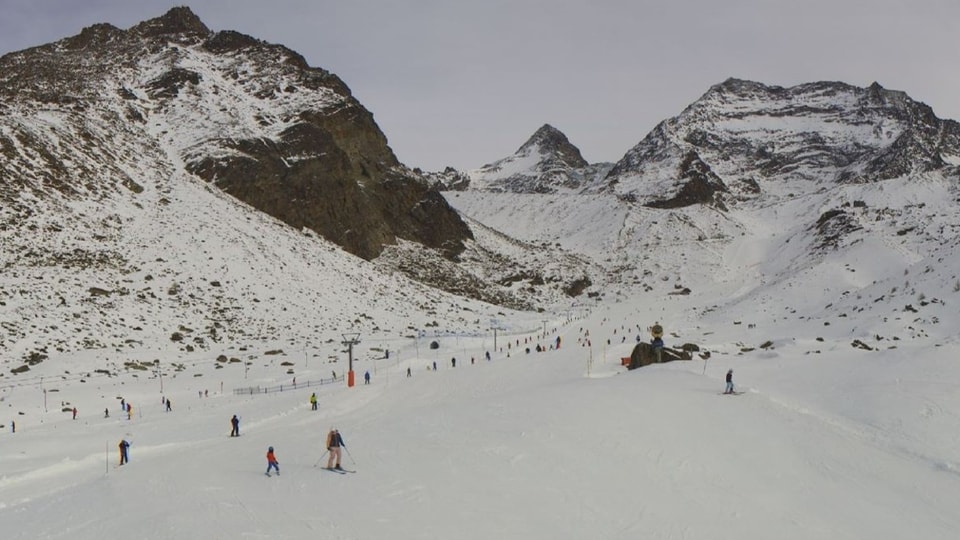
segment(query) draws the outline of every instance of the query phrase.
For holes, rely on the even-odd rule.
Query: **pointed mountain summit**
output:
[[[131,28],[131,32],[144,36],[178,35],[187,35],[206,36],[212,33],[211,31],[189,7],[182,6],[172,8],[162,16],[142,22]]]
[[[548,124],[544,124],[518,149],[517,154],[526,153],[537,153],[570,168],[582,168],[589,164],[582,156],[578,148],[572,144],[561,131]]]
[[[578,148],[572,144],[562,132],[549,124],[545,124],[540,128],[512,155],[467,173],[470,179],[469,185],[471,189],[490,191],[525,193],[552,193],[562,191],[575,191],[581,188],[586,180],[596,177],[596,172],[582,156]]]
[[[814,191],[827,185],[867,183],[934,172],[956,175],[960,161],[960,123],[938,119],[927,105],[914,101],[903,92],[887,90],[875,83],[865,89],[838,82],[816,82],[785,88],[732,78],[714,86],[679,115],[661,123],[614,166],[604,180],[606,190],[650,207],[673,208],[697,204],[714,204],[721,208],[729,202],[780,193],[797,195]]]

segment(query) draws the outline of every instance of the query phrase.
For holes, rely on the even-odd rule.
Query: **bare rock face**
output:
[[[299,120],[272,140],[254,139],[221,142],[222,147],[233,151],[234,156],[227,158],[208,156],[192,162],[187,169],[241,200],[295,227],[312,229],[357,255],[370,260],[379,255],[384,245],[393,244],[398,237],[416,241],[454,257],[462,251],[462,241],[472,234],[459,217],[434,190],[401,167],[369,113],[357,104],[353,103],[331,114],[301,113]]]
[[[722,207],[722,203],[716,194],[728,191],[726,186],[723,182],[699,157],[695,152],[689,151],[681,162],[677,170],[677,179],[680,186],[669,199],[654,200],[647,203],[648,207],[665,209],[686,207],[695,204],[715,204]]]
[[[323,69],[310,67],[301,55],[233,31],[212,32],[187,7],[180,7],[124,31],[107,24],[93,25],[70,39],[0,57],[0,121],[8,126],[0,143],[0,168],[8,178],[0,195],[14,201],[23,190],[44,198],[50,188],[71,197],[107,196],[111,192],[150,182],[129,171],[151,170],[165,176],[183,170],[211,183],[245,203],[298,228],[312,229],[360,257],[370,259],[401,238],[438,249],[453,259],[463,250],[463,241],[471,237],[470,229],[421,176],[406,168],[397,159],[370,113],[355,99],[341,79]],[[48,131],[23,126],[38,115],[57,116]]]

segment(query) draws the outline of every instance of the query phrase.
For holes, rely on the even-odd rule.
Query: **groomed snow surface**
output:
[[[346,367],[303,352],[216,367],[212,360],[162,380],[143,371],[112,377],[44,381],[48,413],[39,381],[2,387],[4,432],[0,436],[0,521],[3,539],[67,538],[73,540],[109,538],[546,539],[956,539],[960,533],[960,398],[956,344],[903,346],[866,352],[842,342],[782,339],[770,349],[742,352],[728,344],[790,329],[729,324],[703,328],[666,325],[668,346],[693,341],[715,351],[710,359],[658,365],[627,372],[618,362],[653,322],[648,312],[628,303],[617,303],[543,322],[548,336],[499,334],[497,352],[491,338],[439,338],[440,349],[429,349],[429,337],[391,352],[389,359],[356,361],[357,384],[303,385]],[[356,474],[340,474],[322,470],[325,434],[337,426],[348,445],[342,464]],[[286,384],[284,392],[238,397],[232,389],[254,385]],[[265,477],[267,446],[274,446],[282,475]],[[722,396],[724,373],[732,367],[741,396]],[[119,468],[117,444],[123,437],[131,441],[130,462]],[[522,348],[554,343],[559,335],[562,348],[526,354]],[[293,360],[299,387],[291,390],[292,378],[279,363]],[[228,437],[233,414],[241,417],[240,438]],[[120,413],[120,396],[133,404],[132,420]],[[307,399],[317,391],[320,410],[312,412]],[[78,408],[78,419],[61,410],[61,402]],[[173,411],[165,412],[160,397],[170,398]],[[370,370],[372,383],[364,386],[362,374]]]

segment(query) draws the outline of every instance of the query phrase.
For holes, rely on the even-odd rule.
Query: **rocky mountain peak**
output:
[[[593,167],[584,159],[577,147],[573,145],[561,131],[549,124],[544,124],[512,155],[467,173],[470,178],[469,187],[473,189],[525,193],[551,193],[563,190],[578,190],[598,176],[598,168],[606,173],[607,163]]]
[[[83,29],[79,35],[65,39],[63,43],[65,48],[70,49],[83,49],[89,47],[95,47],[104,45],[123,36],[124,31],[112,25],[105,23],[98,23]]]
[[[762,83],[731,77],[722,82],[712,86],[705,95],[717,93],[722,94],[726,93],[735,94],[747,94],[767,91],[769,87]]]
[[[212,32],[189,7],[179,6],[171,9],[162,16],[142,22],[131,28],[131,32],[144,37],[179,34],[197,36],[207,36]]]
[[[564,133],[549,124],[544,124],[521,146],[517,153],[519,154],[533,151],[537,151],[540,155],[558,159],[568,166],[577,168],[585,167],[589,164],[582,156],[578,148],[571,143]]]

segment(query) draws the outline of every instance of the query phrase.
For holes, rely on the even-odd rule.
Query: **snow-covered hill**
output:
[[[199,360],[161,378],[146,370],[84,379],[52,377],[0,388],[7,415],[0,438],[0,513],[8,538],[98,538],[119,534],[141,538],[333,537],[348,538],[724,538],[728,537],[926,539],[951,540],[960,526],[953,504],[960,494],[960,398],[955,391],[957,340],[935,347],[923,340],[900,340],[895,347],[873,352],[851,347],[846,339],[813,339],[824,329],[820,321],[791,319],[757,313],[750,326],[719,310],[709,320],[682,320],[698,302],[683,296],[669,298],[666,306],[630,301],[582,307],[524,331],[500,331],[495,349],[493,335],[434,337],[395,345],[390,355],[358,358],[355,368],[372,373],[371,385],[312,384],[345,366],[310,352],[290,351],[274,356],[250,355],[246,365]],[[713,353],[708,360],[677,362],[625,372],[618,362],[657,317],[666,325],[668,345],[694,341]],[[356,473],[325,472],[324,435],[336,426],[348,444],[341,464]],[[844,337],[856,333],[859,322],[853,317],[835,319],[831,330]],[[274,447],[282,475],[265,478],[267,446]],[[233,388],[282,385],[284,391],[236,396]],[[741,396],[721,396],[724,373],[730,368]],[[130,463],[117,468],[119,440],[131,440]],[[368,312],[380,319],[396,306],[382,302]],[[119,413],[120,397],[135,407],[132,420]],[[228,437],[233,414],[240,416],[240,438]],[[77,365],[99,365],[95,355],[75,356]],[[320,411],[311,411],[307,399],[316,391]],[[799,301],[806,292],[796,289],[786,302]],[[165,412],[160,397],[171,399],[172,411]],[[546,352],[522,352],[538,343]],[[956,327],[955,311],[943,323]]]
[[[446,331],[482,331],[499,308],[443,293],[398,275],[389,275],[307,231],[296,231],[191,178],[176,178],[159,189],[145,189],[133,205],[113,205],[105,215],[101,204],[74,203],[66,213],[61,207],[26,217],[15,231],[34,230],[36,245],[54,249],[12,252],[4,249],[4,277],[0,286],[0,310],[3,314],[4,378],[32,354],[48,355],[55,364],[62,353],[94,348],[115,363],[124,358],[156,355],[167,358],[196,349],[207,356],[238,348],[262,349],[319,345],[348,330],[399,340],[438,320]],[[374,317],[366,307],[379,304],[394,306]],[[5,246],[19,245],[8,231],[0,231]]]

